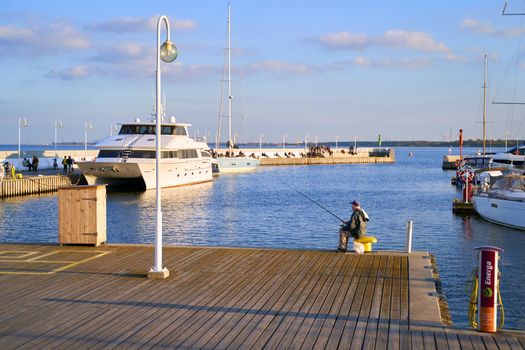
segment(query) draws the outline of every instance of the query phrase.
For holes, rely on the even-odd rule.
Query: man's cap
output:
[[[352,205],[357,206],[359,207],[360,205],[359,201],[355,200],[354,199],[351,203]]]

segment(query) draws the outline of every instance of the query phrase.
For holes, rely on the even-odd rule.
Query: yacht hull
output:
[[[117,162],[79,162],[77,164],[84,175],[88,184],[106,184],[109,186],[125,187],[130,186],[138,186],[147,189],[151,189],[156,188],[156,178],[155,163]],[[211,161],[201,159],[185,162],[162,162],[160,181],[162,188],[180,186],[210,181],[212,180],[212,174]]]
[[[475,210],[483,219],[501,225],[514,228],[521,230],[525,230],[525,215],[522,214],[525,212],[525,202],[523,201],[494,198],[481,195],[475,195],[472,199]]]

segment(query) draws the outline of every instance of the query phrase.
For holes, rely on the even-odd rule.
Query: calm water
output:
[[[502,293],[506,311],[506,327],[525,329],[525,303],[520,290],[525,284],[525,277],[521,270],[525,264],[525,232],[490,224],[475,216],[466,217],[456,216],[451,212],[451,200],[460,195],[450,183],[452,172],[441,170],[442,157],[448,150],[437,148],[397,148],[397,162],[390,165],[347,165],[325,166],[263,167],[255,173],[219,176],[212,183],[163,190],[164,238],[167,244],[182,245],[333,249],[337,243],[338,221],[290,189],[294,187],[323,204],[339,216],[346,218],[350,215],[350,200],[357,198],[370,215],[369,232],[379,238],[377,249],[404,249],[406,220],[414,220],[413,249],[428,251],[436,255],[445,292],[455,325],[466,326],[468,297],[465,289],[468,276],[477,263],[474,247],[482,245],[494,245],[505,249],[500,262],[502,274]],[[55,195],[5,200],[0,202],[0,242],[57,242],[57,201]],[[113,243],[153,243],[155,227],[155,190],[143,192],[108,192],[107,217],[108,242]],[[412,158],[407,156],[409,150],[415,154]]]

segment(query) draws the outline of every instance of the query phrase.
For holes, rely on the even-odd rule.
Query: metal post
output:
[[[21,144],[21,118],[19,118],[18,123],[18,162],[17,166],[19,166],[20,162]]]
[[[158,278],[165,278],[169,276],[168,268],[162,267],[162,220],[161,197],[161,138],[162,134],[161,130],[162,116],[163,114],[161,110],[162,106],[161,101],[161,72],[160,67],[161,53],[160,55],[161,46],[160,39],[162,22],[164,22],[166,27],[167,37],[166,42],[170,42],[170,26],[166,16],[160,16],[157,23],[156,74],[156,106],[155,110],[156,116],[156,165],[155,169],[156,173],[156,223],[155,246],[154,266],[151,269],[148,274],[149,277]]]
[[[411,253],[412,251],[412,239],[413,225],[413,221],[409,220],[407,221],[406,236],[406,251],[407,253]]]

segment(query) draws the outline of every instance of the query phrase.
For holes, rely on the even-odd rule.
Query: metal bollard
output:
[[[412,251],[412,240],[413,222],[410,220],[407,221],[407,225],[406,232],[407,230],[406,236],[407,234],[406,241],[406,251],[407,253],[411,253]]]

